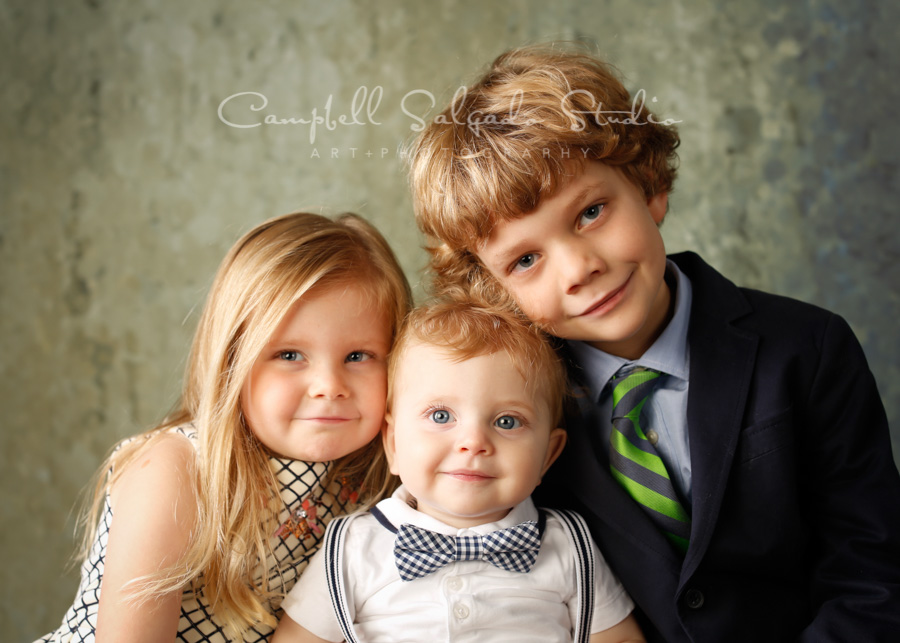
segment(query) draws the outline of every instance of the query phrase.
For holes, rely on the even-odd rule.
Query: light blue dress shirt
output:
[[[675,302],[674,315],[662,333],[647,351],[637,360],[632,361],[605,353],[581,341],[568,341],[573,357],[584,370],[593,399],[597,400],[601,416],[610,420],[599,427],[600,435],[599,445],[608,452],[611,429],[612,397],[609,381],[621,369],[631,370],[636,367],[644,367],[661,372],[660,382],[642,409],[641,425],[645,432],[652,429],[659,436],[655,448],[666,467],[676,489],[689,507],[691,503],[691,474],[689,437],[687,429],[687,408],[690,366],[687,336],[690,316],[692,293],[690,281],[673,262],[667,261],[667,280],[674,291]]]

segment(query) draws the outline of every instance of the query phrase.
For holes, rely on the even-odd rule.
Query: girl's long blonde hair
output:
[[[233,246],[218,269],[195,334],[179,404],[157,427],[119,445],[101,468],[91,505],[84,515],[85,534],[83,556],[88,555],[107,494],[125,469],[169,428],[192,422],[198,433],[198,449],[194,477],[198,514],[189,549],[177,565],[139,581],[134,595],[137,600],[155,597],[193,584],[195,591],[202,590],[220,621],[239,637],[252,623],[276,624],[266,607],[269,599],[284,588],[269,586],[266,573],[254,578],[271,553],[270,542],[282,504],[278,486],[269,464],[270,453],[253,436],[243,417],[240,392],[256,359],[291,306],[309,291],[351,284],[364,284],[376,307],[386,312],[394,335],[411,304],[410,288],[389,245],[375,228],[356,215],[346,214],[334,220],[316,214],[294,213],[269,220],[247,233]],[[379,439],[337,461],[330,471],[330,480],[339,474],[362,480],[363,503],[382,496],[390,479]]]

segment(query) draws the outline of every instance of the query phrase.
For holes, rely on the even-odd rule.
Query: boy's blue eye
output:
[[[579,220],[579,227],[582,227],[596,220],[602,212],[604,208],[604,204],[596,204],[589,207],[581,213]]]
[[[532,267],[536,260],[536,254],[530,253],[519,258],[514,267],[514,270],[526,270]]]
[[[354,351],[349,354],[346,359],[347,362],[361,362],[371,358],[372,356],[368,353],[364,351]]]
[[[443,409],[436,409],[431,413],[430,417],[432,421],[438,424],[444,424],[450,422],[452,418],[451,414],[447,410]]]
[[[286,350],[282,351],[278,354],[278,358],[284,361],[300,361],[304,359],[302,354],[298,351]]]
[[[520,420],[514,417],[509,415],[505,415],[498,418],[495,422],[495,426],[501,429],[506,430],[512,430],[523,426]]]

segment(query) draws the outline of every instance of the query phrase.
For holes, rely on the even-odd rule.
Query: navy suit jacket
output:
[[[822,309],[790,299],[737,287],[690,252],[671,257],[692,282],[693,298],[689,329],[690,381],[687,415],[692,471],[692,532],[689,550],[683,560],[611,476],[607,457],[595,444],[594,428],[610,419],[597,417],[595,400],[578,395],[567,415],[568,445],[535,494],[541,505],[573,507],[585,517],[604,556],[638,605],[635,612],[649,640],[674,642],[900,641],[900,478],[893,460],[885,411],[860,346],[844,320]],[[577,382],[579,371],[569,359],[570,374]]]

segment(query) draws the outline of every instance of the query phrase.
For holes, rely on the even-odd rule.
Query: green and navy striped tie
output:
[[[610,437],[610,464],[612,474],[635,501],[644,508],[652,520],[682,554],[687,551],[690,535],[691,519],[678,497],[665,466],[640,424],[641,411],[657,382],[660,372],[644,369],[638,369],[623,377],[613,379],[613,427]]]

